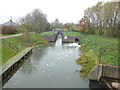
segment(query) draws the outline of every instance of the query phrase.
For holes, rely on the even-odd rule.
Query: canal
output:
[[[62,38],[58,38],[55,43],[51,43],[43,46],[39,46],[39,47],[33,49],[33,52],[31,56],[24,61],[21,66],[9,79],[4,85],[3,88],[89,88],[89,79],[86,79],[82,77],[80,77],[80,73],[75,71],[83,66],[79,65],[77,65],[76,62],[75,62],[81,52],[80,51],[78,48],[78,44],[76,43],[67,44],[65,43],[62,44]]]

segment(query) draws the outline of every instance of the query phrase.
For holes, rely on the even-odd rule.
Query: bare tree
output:
[[[45,29],[48,29],[48,22],[45,14],[41,13],[43,12],[38,9],[35,9],[35,11],[34,9],[32,13],[28,13],[25,17],[20,18],[19,23],[21,24],[22,30],[23,28],[29,32],[35,32],[39,33],[47,30]]]

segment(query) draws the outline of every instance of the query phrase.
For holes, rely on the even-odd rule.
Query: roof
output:
[[[9,19],[11,20],[5,23],[1,25],[4,26],[12,26],[10,25],[16,26],[17,24],[18,23],[14,23],[12,20],[13,19]]]

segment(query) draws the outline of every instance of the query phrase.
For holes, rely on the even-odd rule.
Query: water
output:
[[[3,88],[89,88],[89,80],[81,77],[79,72],[76,72],[76,69],[80,69],[81,67],[81,65],[77,65],[76,62],[75,62],[78,57],[80,53],[79,49],[76,47],[80,46],[76,43],[70,44],[62,44],[62,39],[60,38],[58,38],[56,42],[57,43],[51,43],[47,45],[41,46],[43,47],[38,47],[33,49],[33,54],[28,58],[11,78],[7,82],[4,86]]]

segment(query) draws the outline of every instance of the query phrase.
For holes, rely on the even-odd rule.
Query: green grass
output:
[[[53,34],[57,31],[49,31],[47,32],[43,32],[38,35],[55,35]]]
[[[85,34],[79,32],[69,31],[64,31],[64,35],[70,35],[74,36],[85,35]],[[48,31],[49,32],[43,32],[38,34],[41,35],[53,35],[56,34],[54,33],[58,31]]]
[[[64,35],[71,36],[80,36],[85,35],[79,32],[69,31],[68,31],[64,31]]]
[[[30,43],[43,44],[48,42],[48,41],[41,37],[41,34],[33,33],[34,34],[30,34]]]
[[[102,49],[101,52],[101,61],[99,62],[106,64],[118,65],[119,64],[118,61],[118,38],[109,38],[101,36],[91,35],[90,35],[86,36],[86,37],[82,39],[80,43],[82,43],[90,47],[88,48],[91,49],[92,49],[95,54],[99,57],[100,53],[100,47],[104,49],[105,48],[104,52]]]
[[[6,48],[7,47],[2,46],[2,64],[3,64],[9,60],[9,59],[17,54],[17,51],[16,53],[10,49]]]
[[[63,29],[57,28],[53,30],[58,30],[58,31]]]
[[[82,67],[81,72],[82,76],[84,76],[88,75],[90,71],[93,67],[99,63],[99,59],[101,64],[106,64],[119,65],[120,63],[120,61],[118,61],[118,39],[116,38],[110,38],[101,36],[93,35],[87,35],[87,36],[83,38],[80,41],[81,46],[82,44],[81,49],[83,52],[83,54],[78,58],[76,62],[79,64],[82,64],[83,65],[83,69]],[[100,47],[105,49],[104,51],[102,48],[101,53],[101,58],[99,58],[100,56]]]
[[[2,44],[0,39],[0,67],[2,63]]]
[[[28,39],[26,35],[21,36],[17,37],[6,38],[3,40],[2,38],[2,44],[0,44],[0,46],[3,48],[0,48],[2,52],[2,60],[0,60],[0,63],[4,64],[5,63],[11,58],[17,54],[21,51],[25,49],[27,47],[29,46],[27,45],[31,46],[40,44],[44,44],[48,43],[48,41],[44,39],[38,34],[31,34],[27,35],[29,36],[29,41],[27,42]],[[12,50],[9,46],[5,44],[6,41],[8,45],[8,42],[12,44],[11,45],[17,48],[18,48],[18,52],[17,50],[16,52]]]
[[[6,41],[10,43],[11,43],[12,47],[14,47],[18,48],[18,51],[11,50],[13,49],[11,48],[10,50],[9,46],[4,43],[4,40],[2,40],[2,64],[3,64],[9,60],[10,58],[14,56],[21,51],[26,48],[26,46],[20,42],[19,37],[12,37],[10,38],[6,38],[5,41],[6,43]]]
[[[20,37],[12,37],[10,38],[5,38],[5,40],[6,40],[16,47],[21,51],[22,50],[26,47],[22,42],[21,44]]]

